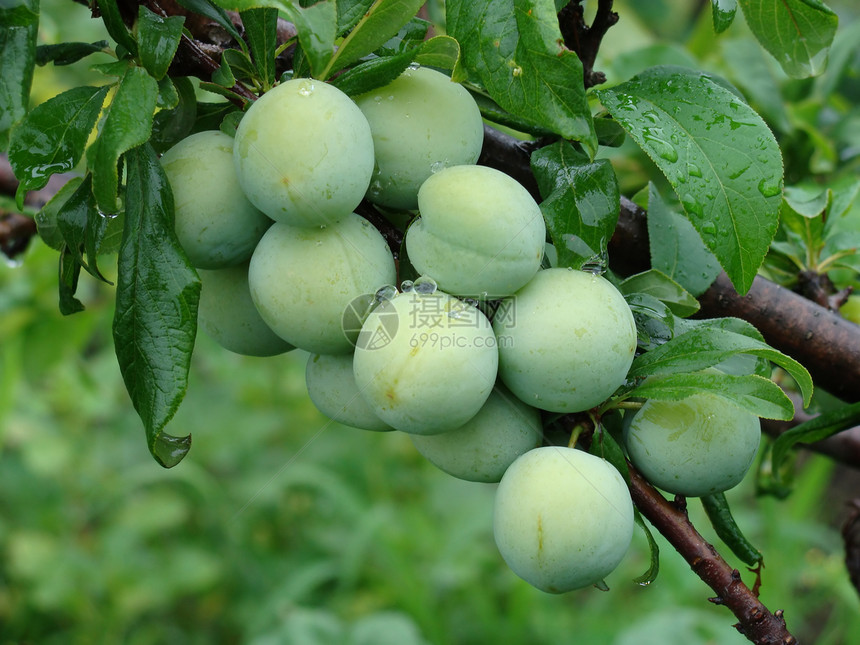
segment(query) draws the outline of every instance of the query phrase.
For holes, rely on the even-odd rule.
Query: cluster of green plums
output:
[[[374,431],[408,432],[418,451],[442,470],[465,480],[497,483],[494,530],[500,553],[515,573],[542,590],[558,593],[598,583],[617,566],[631,543],[634,509],[623,477],[607,461],[574,448],[543,445],[542,416],[588,411],[608,399],[625,381],[637,347],[637,329],[629,306],[611,282],[598,274],[561,268],[542,268],[547,232],[539,206],[522,186],[504,173],[477,164],[483,140],[482,118],[472,95],[439,71],[411,67],[390,85],[352,99],[328,83],[305,78],[282,82],[249,107],[233,137],[214,130],[193,134],[165,153],[161,161],[174,193],[177,237],[203,281],[198,325],[225,348],[246,355],[273,356],[296,348],[310,353],[305,376],[310,398],[323,414],[343,424]],[[647,402],[627,425],[629,455],[651,480],[669,491],[695,495],[734,485],[745,472],[758,441],[749,422],[749,441],[738,449],[730,429],[738,424],[735,413],[705,397],[673,403]],[[422,278],[397,287],[397,263],[383,234],[354,211],[365,198],[394,221],[410,221],[404,237],[407,256]],[[691,453],[701,454],[705,464],[689,463]]]

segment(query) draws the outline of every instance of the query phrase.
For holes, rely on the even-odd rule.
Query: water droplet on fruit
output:
[[[306,97],[312,95],[316,86],[312,83],[305,83],[298,89],[298,93],[302,96]]]
[[[413,62],[409,64],[408,69],[411,70],[416,70],[420,68],[421,67],[419,63],[415,62]]]
[[[401,281],[400,291],[403,293],[407,293],[412,292],[413,288],[413,281],[409,280]]]
[[[397,288],[393,285],[384,285],[375,292],[374,299],[377,302],[381,302],[384,300],[392,300],[397,294]]]
[[[438,287],[436,282],[431,277],[423,276],[416,279],[413,283],[413,289],[416,293],[423,294],[431,294],[435,293]]]
[[[376,95],[373,100],[377,103],[381,103],[382,99],[382,96],[378,95]]]
[[[586,260],[581,267],[581,270],[596,275],[602,275],[606,272],[608,265],[608,254],[604,251],[593,255]]]
[[[445,168],[445,162],[441,161],[436,161],[431,164],[430,169],[433,174],[437,173]]]

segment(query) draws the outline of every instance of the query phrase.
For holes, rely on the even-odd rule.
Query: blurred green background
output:
[[[646,588],[631,582],[648,567],[648,546],[638,529],[629,555],[608,581],[609,593],[590,589],[554,597],[535,590],[509,572],[494,547],[491,524],[494,486],[456,481],[425,462],[402,433],[370,434],[329,422],[311,406],[304,389],[304,353],[258,360],[229,354],[201,335],[194,354],[188,396],[167,431],[194,436],[191,454],[173,470],[161,470],[146,450],[142,428],[124,390],[111,343],[112,290],[82,276],[79,294],[88,311],[65,319],[58,314],[56,299],[56,253],[34,240],[20,267],[0,266],[0,644],[169,643],[339,645],[449,645],[587,643],[684,645],[746,643],[734,629],[731,613],[706,601],[713,594],[661,538],[661,574]],[[740,525],[766,556],[761,597],[768,608],[785,610],[790,629],[805,642],[836,645],[860,642],[860,602],[844,571],[839,525],[847,498],[858,495],[858,477],[820,458],[802,458],[794,495],[784,502],[753,498],[751,480],[728,494]],[[626,53],[605,57],[611,81],[630,74],[632,62],[669,38],[689,44],[684,55],[707,68],[724,45],[707,35],[708,10],[697,18],[676,1],[617,6],[623,20],[605,50]],[[45,42],[104,37],[86,9],[65,0],[43,1],[43,28]],[[85,66],[39,70],[33,99],[39,101],[91,77]],[[632,154],[619,166],[623,183],[634,189],[648,171],[643,155]],[[813,127],[798,118],[782,125],[781,142],[805,144],[800,127]],[[721,547],[694,500],[689,512],[706,537]],[[849,123],[840,132],[851,140],[856,112],[837,102]],[[830,142],[839,162],[840,138],[821,136],[814,145]],[[819,114],[832,100],[809,92]],[[725,37],[748,39],[738,24]],[[751,585],[755,577],[729,556]],[[783,91],[802,91],[787,81]]]

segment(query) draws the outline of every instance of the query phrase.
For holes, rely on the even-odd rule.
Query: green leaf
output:
[[[137,43],[125,24],[120,13],[118,3],[114,0],[96,0],[101,14],[102,20],[109,34],[119,46],[120,45],[133,56],[137,56]]]
[[[615,438],[600,425],[592,437],[589,452],[609,462],[622,476],[626,482],[629,482],[629,474],[628,465],[622,447]]]
[[[78,188],[82,181],[82,177],[73,177],[61,186],[57,193],[49,200],[35,216],[35,220],[40,238],[48,246],[57,251],[62,251],[65,243],[57,225],[57,212]]]
[[[651,266],[665,274],[677,282],[694,296],[700,295],[711,285],[721,270],[719,262],[705,246],[689,220],[668,205],[653,183],[649,181],[649,191],[647,217]]]
[[[259,78],[263,81],[264,89],[270,88],[275,81],[275,54],[278,46],[277,39],[277,30],[278,10],[270,8],[261,8],[245,11],[240,14],[243,23],[253,59]]]
[[[623,84],[598,92],[600,100],[664,173],[678,195],[686,213],[708,248],[714,253],[739,293],[747,293],[777,230],[783,170],[779,146],[761,117],[729,91],[713,82],[707,75],[677,67],[658,67],[647,71]]]
[[[655,269],[651,269],[626,278],[618,287],[621,294],[644,293],[649,294],[667,305],[674,314],[681,317],[685,317],[695,314],[700,308],[698,301],[678,283],[661,271]]]
[[[165,76],[179,45],[185,18],[181,16],[172,16],[166,17],[159,15],[140,5],[137,26],[137,38],[139,50],[139,56],[142,66],[158,81]]]
[[[649,568],[645,573],[633,579],[635,583],[642,585],[648,585],[656,580],[659,573],[659,547],[650,530],[645,523],[638,509],[634,509],[634,519],[636,523],[644,532],[649,548]]]
[[[17,192],[19,209],[23,206],[25,192],[44,187],[52,174],[71,171],[81,159],[89,136],[94,128],[109,88],[82,86],[62,93],[44,102],[32,110],[14,131],[10,142],[9,161],[20,183]]]
[[[774,57],[788,75],[797,78],[803,78],[820,74],[825,67],[828,53],[838,26],[838,16],[819,0],[739,0],[746,22],[763,47]]]
[[[715,33],[721,33],[727,29],[733,22],[737,9],[737,0],[711,0],[713,25]]]
[[[543,200],[540,207],[547,224],[547,228],[558,254],[558,266],[580,268],[587,264],[606,265],[607,245],[616,225],[620,206],[620,195],[614,170],[607,159],[592,161],[567,142],[561,141],[537,150],[531,155],[531,164]]]
[[[167,435],[163,429],[175,413],[186,391],[188,372],[196,335],[196,322],[200,283],[175,235],[173,227],[173,199],[168,182],[155,153],[150,146],[145,145],[126,152],[128,171],[124,234],[119,254],[117,298],[113,329],[116,353],[127,390],[145,428],[148,447],[155,458],[163,467],[171,467],[182,459],[190,447],[190,435],[180,438]]]
[[[246,48],[245,43],[226,11],[209,0],[177,0],[178,4],[194,13],[203,15],[219,25],[244,49]]]
[[[386,85],[397,79],[401,74],[414,60],[417,50],[411,50],[395,56],[376,57],[352,67],[332,80],[331,84],[350,96],[354,97]]]
[[[62,315],[71,315],[79,312],[85,309],[83,305],[75,296],[80,274],[81,266],[76,260],[73,253],[67,247],[63,247],[59,257],[59,278],[58,282],[59,296],[59,309]]]
[[[625,295],[625,299],[634,317],[637,330],[637,344],[641,349],[649,350],[666,342],[674,337],[677,318],[665,304],[650,294],[642,293],[631,293]]]
[[[718,536],[742,562],[752,567],[762,562],[763,556],[745,536],[741,531],[733,517],[724,493],[716,493],[716,494],[704,496],[700,498],[705,511]]]
[[[354,27],[365,13],[369,10],[375,0],[337,0],[336,5],[338,21],[337,30],[337,34],[342,34]]]
[[[93,174],[93,191],[100,209],[107,213],[115,213],[119,208],[116,200],[118,189],[118,162],[124,152],[147,141],[150,135],[158,91],[158,82],[144,70],[138,67],[130,67],[122,79],[110,105],[99,136],[90,146],[87,152],[88,164]]]
[[[552,0],[450,0],[446,3],[447,31],[461,43],[464,64],[470,75],[479,80],[494,100],[506,110],[568,139],[579,141],[591,156],[595,155],[597,142],[583,81],[583,69],[578,57],[564,46]]]
[[[36,52],[36,64],[40,66],[52,63],[56,66],[62,66],[72,64],[93,53],[105,52],[108,48],[108,42],[103,40],[94,43],[78,42],[71,42],[49,45],[42,45],[37,47]]]
[[[717,325],[708,325],[700,324],[659,347],[635,358],[628,374],[630,380],[655,375],[663,375],[699,371],[718,364],[737,354],[748,354],[762,357],[780,366],[792,376],[799,386],[804,402],[804,407],[808,406],[811,399],[813,384],[809,373],[795,360],[772,348],[759,339],[732,329]]]
[[[416,16],[414,16],[404,25],[399,30],[399,31],[386,42],[374,51],[378,56],[391,56],[396,55],[420,45],[426,38],[431,25],[429,22]]]
[[[73,259],[77,262],[94,277],[107,283],[113,284],[104,277],[97,267],[97,257],[100,251],[101,242],[107,230],[109,219],[98,212],[92,192],[91,175],[86,175],[81,184],[57,212],[57,226]]]
[[[243,82],[247,81],[254,82],[261,80],[258,69],[247,54],[237,49],[228,49],[223,51],[221,61],[222,68],[227,72],[224,78],[218,78],[219,84],[231,89],[237,80]],[[216,74],[222,73],[220,68]],[[213,81],[217,77],[213,74]]]
[[[198,102],[196,110],[197,114],[195,122],[191,133],[194,133],[207,130],[218,130],[225,117],[234,112],[240,111],[236,105],[228,102],[215,103],[203,102]]]
[[[734,405],[763,418],[789,420],[795,416],[794,405],[782,389],[771,380],[758,375],[733,375],[711,372],[691,372],[649,376],[626,395],[645,399],[677,401],[705,391],[722,398]]]
[[[159,110],[154,116],[150,143],[158,153],[162,153],[190,134],[197,118],[197,104],[194,87],[189,77],[180,77],[172,78],[166,77],[168,81],[173,83],[178,99],[177,105],[173,109]]]
[[[35,62],[39,17],[39,0],[4,0],[0,9],[0,60],[2,60],[2,73],[0,73],[0,150],[6,150],[9,142],[9,135],[12,128],[27,112]]]
[[[855,426],[860,425],[860,403],[856,403],[826,412],[783,433],[774,441],[771,454],[773,474],[776,485],[788,483],[782,481],[782,464],[792,447],[798,443],[810,443],[824,439],[844,430]]]
[[[444,69],[455,69],[459,61],[459,45],[455,40],[447,36],[437,36],[426,41],[416,47],[395,55],[374,57],[347,70],[332,80],[332,85],[351,96],[357,96],[393,82],[410,64],[416,61],[422,64]]]
[[[325,0],[305,8],[290,3],[284,6],[285,13],[290,21],[295,25],[302,51],[308,62],[312,75],[316,78],[324,80],[335,70],[330,68],[334,53],[334,42],[337,35],[337,8],[334,0]],[[338,49],[339,53],[346,44],[345,40]]]
[[[335,72],[355,62],[385,44],[390,38],[398,33],[401,27],[409,22],[423,4],[423,0],[376,0],[343,41],[324,69],[315,77],[325,79]],[[310,67],[314,70],[313,61]]]

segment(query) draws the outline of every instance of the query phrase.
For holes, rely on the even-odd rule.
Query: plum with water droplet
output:
[[[264,320],[278,335],[297,347],[313,353],[342,354],[351,352],[354,345],[343,329],[344,312],[357,297],[372,297],[380,287],[395,282],[396,272],[393,257],[383,236],[368,222],[354,213],[341,222],[322,228],[300,228],[277,222],[267,231],[254,251],[249,268],[249,285],[254,304]]]
[[[628,489],[620,473],[605,460],[576,449],[557,446],[535,448],[516,459],[504,474],[496,492],[494,510],[494,537],[501,556],[514,573],[536,588],[549,593],[561,593],[597,584],[616,568],[628,550],[632,538],[634,519],[633,506]]]
[[[369,185],[374,165],[373,142],[368,121],[352,100],[338,89],[324,82],[303,78],[283,82],[254,102],[242,119],[236,133],[233,158],[241,186],[250,201],[275,221],[301,227],[316,227],[335,223],[349,216],[361,201]]]
[[[458,428],[474,417],[490,395],[497,378],[498,352],[490,321],[477,308],[443,292],[422,293],[412,290],[382,303],[366,318],[357,340],[353,366],[358,389],[376,415],[394,428],[412,434],[437,434]]]
[[[625,442],[631,461],[652,484],[670,493],[687,496],[703,496],[725,491],[739,484],[752,464],[758,449],[761,434],[759,417],[732,405],[717,395],[703,392],[677,401],[647,400],[625,427]]]
[[[587,410],[605,401],[624,383],[636,349],[637,333],[632,313],[620,292],[604,277],[591,273],[562,268],[541,270],[526,286],[502,302],[494,317],[493,326],[499,340],[500,378],[515,395],[532,406],[554,412],[577,412]]]
[[[173,193],[175,210],[174,227],[178,240],[194,267],[205,269],[219,269],[247,262],[255,246],[272,222],[246,198],[241,189],[233,163],[233,138],[219,131],[205,131],[191,135],[170,148],[160,159]]]
[[[410,260],[418,271],[433,278],[443,290],[461,296],[485,298],[498,298],[510,295],[531,280],[538,271],[545,250],[546,228],[540,208],[525,188],[511,177],[497,170],[482,166],[457,166],[442,170],[426,180],[419,190],[418,199],[421,217],[408,228],[406,244]]]
[[[425,67],[408,68],[390,84],[357,97],[356,102],[370,124],[374,143],[376,166],[367,196],[370,201],[389,208],[412,210],[418,207],[417,194],[422,183],[435,172],[449,166],[476,163],[483,145],[483,123],[477,104],[466,89],[442,73]]]

